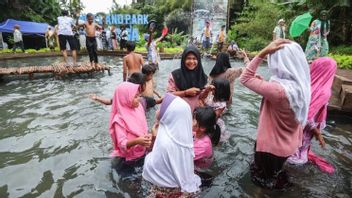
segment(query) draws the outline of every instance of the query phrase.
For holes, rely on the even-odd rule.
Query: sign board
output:
[[[147,25],[148,23],[148,15],[144,14],[108,14],[110,15],[105,15],[105,23],[110,26],[113,25],[126,25],[126,29],[129,34],[129,40],[136,41],[140,40],[139,39],[139,33],[138,29],[133,27],[133,25]],[[103,21],[102,16],[98,15],[99,16],[95,16],[95,20],[98,24],[102,24]],[[86,15],[81,15],[78,20],[86,21]],[[121,32],[120,28],[116,28],[116,32],[118,36]]]

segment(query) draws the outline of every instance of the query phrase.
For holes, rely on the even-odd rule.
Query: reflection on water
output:
[[[83,75],[62,80],[56,80],[52,78],[42,78],[32,81],[26,80],[4,81],[0,85],[0,197],[72,197],[76,195],[83,197],[134,197],[143,195],[140,176],[141,169],[137,169],[137,174],[127,178],[123,178],[112,169],[109,154],[112,148],[108,130],[108,121],[110,108],[93,102],[88,99],[87,95],[93,92],[106,97],[112,97],[115,86],[122,81],[122,62],[120,57],[100,57],[101,61],[113,67],[111,76],[96,74],[93,78]],[[294,186],[286,191],[270,191],[257,187],[250,181],[249,172],[249,164],[253,157],[253,146],[255,141],[259,107],[261,98],[236,82],[233,104],[229,111],[225,114],[224,119],[231,135],[228,141],[215,148],[215,161],[211,168],[206,172],[215,178],[211,185],[202,189],[201,197],[276,197],[280,196],[291,197],[349,197],[352,193],[352,181],[351,172],[352,156],[351,152],[352,144],[352,119],[343,116],[333,115],[328,119],[336,121],[336,127],[328,126],[324,133],[326,138],[327,146],[325,150],[320,149],[318,143],[314,142],[313,149],[318,154],[322,155],[336,167],[336,172],[333,176],[322,173],[314,166],[309,164],[303,167],[287,167],[291,176]],[[155,75],[158,91],[164,93],[166,88],[168,75],[173,70],[179,66],[179,60],[164,60],[160,66],[160,71]],[[61,61],[59,57],[53,58],[41,58],[4,61],[0,62],[0,66],[43,65]],[[215,61],[204,59],[203,64],[207,74]],[[266,67],[261,67],[258,72],[268,78],[268,73]],[[148,115],[149,126],[154,121],[153,109]],[[242,63],[232,62],[233,66],[240,67]],[[88,61],[87,56],[79,61]]]

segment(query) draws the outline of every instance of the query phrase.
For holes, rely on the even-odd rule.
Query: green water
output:
[[[86,96],[90,93],[95,93],[102,96],[111,97],[116,86],[122,80],[122,59],[117,57],[100,57],[101,61],[112,67],[112,76],[97,74],[93,77],[82,75],[78,77],[73,76],[63,80],[56,80],[52,78],[42,78],[35,80],[15,80],[6,78],[0,84],[0,197],[141,197],[144,190],[140,184],[140,174],[127,178],[123,178],[112,169],[109,154],[112,148],[108,128],[108,124],[110,108],[93,102]],[[328,175],[319,171],[317,167],[309,164],[303,167],[287,167],[294,186],[284,191],[270,191],[257,187],[250,181],[249,172],[249,164],[253,158],[253,148],[255,140],[259,106],[261,98],[236,82],[232,108],[223,116],[228,130],[231,135],[228,141],[215,148],[215,162],[207,172],[215,177],[211,185],[202,189],[200,197],[350,197],[352,193],[352,178],[351,174],[352,162],[352,119],[341,115],[334,115],[329,117],[329,122],[336,121],[336,127],[329,126],[324,130],[327,146],[325,150],[320,149],[318,143],[314,140],[313,149],[317,154],[322,155],[336,167],[336,174]],[[179,66],[179,60],[164,60],[160,66],[160,71],[155,75],[158,92],[165,93],[169,73]],[[45,65],[62,60],[58,58],[42,58],[0,61],[0,67],[23,65]],[[208,74],[215,61],[203,59],[203,64]],[[260,67],[258,72],[267,78],[269,74],[266,67]],[[152,123],[153,114],[152,110],[148,115],[149,123]],[[243,65],[239,62],[231,62],[235,68]],[[88,57],[83,57],[82,61],[87,61]]]

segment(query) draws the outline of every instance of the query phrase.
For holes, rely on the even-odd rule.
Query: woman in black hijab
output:
[[[181,60],[181,68],[174,70],[169,77],[167,91],[172,93],[183,98],[190,106],[193,113],[194,108],[198,106],[198,99],[200,92],[204,87],[207,83],[207,77],[202,67],[200,53],[196,47],[192,46],[188,46],[183,52]]]
[[[242,68],[233,68],[231,67],[229,54],[224,52],[220,52],[217,56],[216,62],[214,66],[209,75],[209,81],[210,83],[213,79],[220,78],[224,78],[228,80],[229,80],[230,84],[231,95],[230,99],[227,103],[229,106],[232,102],[232,98],[234,90],[234,80],[240,76],[242,72]],[[240,52],[244,55],[244,60],[245,64],[249,62],[249,60],[246,54],[242,51]]]

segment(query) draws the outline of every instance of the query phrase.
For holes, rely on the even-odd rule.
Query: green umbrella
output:
[[[312,19],[312,17],[310,13],[308,11],[307,13],[300,15],[295,18],[291,24],[289,31],[291,37],[297,37],[301,35],[309,26]]]

